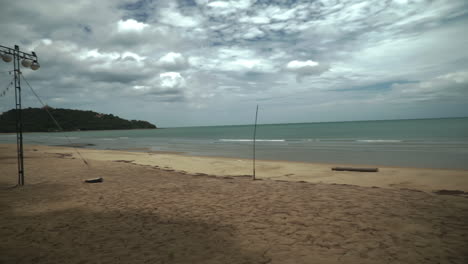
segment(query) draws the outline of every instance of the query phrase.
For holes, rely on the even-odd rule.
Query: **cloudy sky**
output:
[[[291,0],[278,1],[268,0],[160,0],[156,1],[92,0],[65,1],[61,0],[16,0],[0,5],[0,44],[6,46],[18,44],[23,51],[35,50],[42,68],[35,72],[24,68],[24,75],[44,101],[54,107],[85,109],[115,114],[124,118],[148,120],[161,127],[242,124],[253,123],[256,103],[260,105],[259,123],[283,123],[468,116],[468,0],[382,0],[360,1],[320,0],[313,1]],[[12,77],[6,72],[14,66],[0,61],[0,94]],[[14,95],[11,89],[6,97],[0,97],[0,112],[14,108]],[[23,86],[24,107],[40,105],[25,86]]]

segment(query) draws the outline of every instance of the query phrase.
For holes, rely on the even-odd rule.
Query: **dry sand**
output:
[[[258,172],[262,180],[252,181],[246,177],[222,176],[249,174],[250,168],[246,160],[191,157],[169,154],[128,153],[116,151],[80,150],[91,166],[85,166],[71,148],[29,146],[25,147],[26,187],[11,188],[16,182],[16,153],[13,145],[0,145],[0,263],[468,263],[468,200],[465,196],[437,195],[429,191],[441,189],[467,190],[467,171],[383,168],[378,173],[330,172],[331,165],[319,164],[272,162],[260,162]],[[104,177],[104,183],[86,184],[82,180],[93,177]],[[213,174],[218,176],[197,175],[193,173]]]

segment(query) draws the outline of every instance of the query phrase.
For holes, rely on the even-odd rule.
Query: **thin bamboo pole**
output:
[[[256,160],[256,130],[257,126],[258,108],[258,103],[256,108],[255,123],[254,127],[253,142],[253,176],[252,180],[255,180],[256,178],[255,162]]]

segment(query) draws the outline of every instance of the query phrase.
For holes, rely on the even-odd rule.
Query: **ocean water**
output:
[[[436,168],[468,169],[468,118],[435,119],[339,122],[319,123],[277,124],[257,125],[256,159],[330,163]],[[182,152],[190,155],[252,158],[253,132],[253,125],[237,125],[235,126],[224,126],[169,128],[153,130],[133,130],[91,131],[56,133],[24,133],[24,144],[65,145],[71,142],[75,144],[91,144],[86,148],[107,149],[129,149],[134,151],[140,148],[155,151],[171,151]],[[15,142],[15,134],[5,135],[0,135],[0,143]]]

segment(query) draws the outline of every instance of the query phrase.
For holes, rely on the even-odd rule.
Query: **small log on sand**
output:
[[[103,182],[103,178],[101,177],[100,178],[88,179],[84,181],[87,183],[99,183]]]
[[[332,170],[337,171],[349,171],[366,172],[378,172],[378,168],[362,168],[344,167],[333,167]]]
[[[468,194],[468,193],[465,192],[460,190],[438,190],[433,192],[440,195],[459,195]]]

